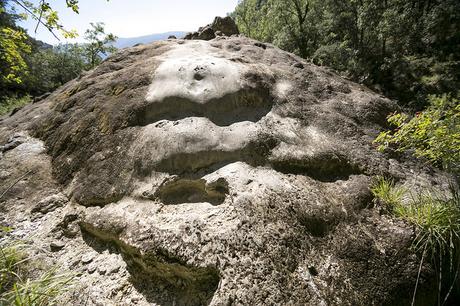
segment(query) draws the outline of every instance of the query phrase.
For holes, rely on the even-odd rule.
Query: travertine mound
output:
[[[374,207],[369,187],[373,175],[387,175],[406,184],[436,184],[441,178],[408,164],[389,159],[376,151],[372,144],[388,113],[397,109],[393,102],[343,78],[272,46],[246,38],[232,36],[210,40],[169,40],[122,50],[111,56],[94,70],[60,88],[45,99],[29,105],[0,121],[0,144],[4,144],[0,165],[1,190],[11,186],[0,200],[3,213],[1,222],[14,228],[11,238],[25,238],[33,242],[39,256],[63,269],[81,272],[78,285],[62,298],[63,304],[74,305],[404,305],[410,303],[420,260],[409,250],[414,234],[411,227],[382,214]],[[432,271],[428,267],[421,270],[418,303],[428,305],[437,292],[431,289]]]

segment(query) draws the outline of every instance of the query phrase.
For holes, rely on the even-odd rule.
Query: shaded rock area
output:
[[[410,305],[421,259],[409,250],[415,235],[411,226],[380,213],[374,205],[369,187],[373,176],[384,175],[408,186],[447,185],[444,174],[418,166],[410,160],[398,161],[376,151],[372,143],[389,113],[397,109],[395,103],[363,87],[268,44],[237,36],[237,29],[225,18],[216,20],[207,29],[225,34],[208,41],[174,39],[123,49],[107,58],[100,66],[63,86],[48,96],[0,119],[0,193],[0,225],[14,228],[5,238],[29,240],[37,257],[66,271],[73,271],[79,274],[78,283],[61,297],[62,305]],[[432,305],[436,297],[433,269],[424,265],[421,270],[416,305]]]

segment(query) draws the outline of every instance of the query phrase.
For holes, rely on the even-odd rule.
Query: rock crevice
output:
[[[93,239],[90,244],[100,251],[113,245],[122,255],[127,264],[127,268],[131,276],[131,281],[133,285],[146,294],[148,300],[151,302],[169,305],[169,304],[184,305],[205,305],[209,304],[218,285],[220,279],[218,270],[212,267],[194,267],[175,257],[164,250],[158,249],[154,252],[142,253],[134,247],[127,244],[111,233],[103,232],[100,231],[90,224],[82,222],[80,226],[86,239]]]

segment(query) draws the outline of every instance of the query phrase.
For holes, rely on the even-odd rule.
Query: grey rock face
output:
[[[55,210],[57,208],[64,206],[68,201],[67,197],[61,193],[53,195],[52,195],[38,202],[36,206],[32,208],[31,213],[38,213],[45,214]]]
[[[225,17],[216,17],[213,22],[211,26],[212,28],[215,32],[219,31],[222,35],[228,36],[240,34],[237,26],[235,22],[231,17],[227,16]]]
[[[49,246],[51,240],[64,235],[68,241],[53,260],[58,265],[81,272],[81,293],[65,297],[69,304],[77,304],[79,296],[90,304],[121,305],[128,303],[147,305],[378,305],[410,301],[418,272],[419,259],[410,251],[414,231],[405,224],[380,214],[373,204],[369,186],[373,175],[384,175],[396,178],[403,184],[444,184],[442,175],[421,170],[410,163],[392,160],[376,151],[372,144],[388,113],[396,109],[395,103],[337,75],[272,46],[242,37],[221,36],[209,41],[169,40],[122,50],[111,56],[98,67],[78,79],[71,81],[43,100],[26,106],[15,114],[0,121],[0,144],[15,132],[29,133],[24,143],[6,152],[0,160],[0,169],[10,181],[31,168],[38,169],[30,178],[11,189],[2,200],[8,220],[18,220],[32,210],[34,203],[40,203],[33,210],[44,214],[40,219],[16,224],[17,228]],[[424,266],[418,292],[431,292],[431,270]],[[63,192],[70,201],[49,196]],[[426,293],[424,301],[432,297]]]
[[[239,34],[238,28],[235,22],[231,17],[227,16],[228,17],[216,17],[212,23],[204,27],[200,27],[198,31],[189,33],[183,39],[190,40],[209,40],[213,39],[217,36],[230,36]]]
[[[16,133],[12,135],[5,144],[1,145],[0,146],[0,153],[7,152],[5,151],[11,150],[15,148],[21,144],[25,141],[25,135],[21,133]]]

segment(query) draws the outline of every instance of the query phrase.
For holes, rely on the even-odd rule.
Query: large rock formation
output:
[[[210,40],[218,36],[230,36],[239,34],[238,28],[234,21],[231,17],[228,16],[223,18],[221,17],[216,17],[212,23],[198,29],[198,31],[192,32],[185,35],[184,39],[189,40]]]
[[[0,161],[2,225],[12,226],[11,239],[21,238],[33,242],[39,256],[63,269],[80,272],[78,285],[62,298],[63,304],[74,305],[403,305],[410,303],[420,260],[409,250],[414,234],[410,226],[382,214],[374,207],[369,187],[373,175],[387,175],[406,184],[435,184],[443,181],[440,177],[410,164],[390,159],[376,151],[371,143],[385,122],[385,116],[397,107],[392,101],[282,50],[247,38],[222,36],[210,41],[192,40],[171,40],[120,50],[95,69],[61,87],[45,99],[29,105],[0,121],[0,144],[4,144]],[[417,303],[428,305],[436,293],[431,289],[432,270],[425,266],[421,271]]]

